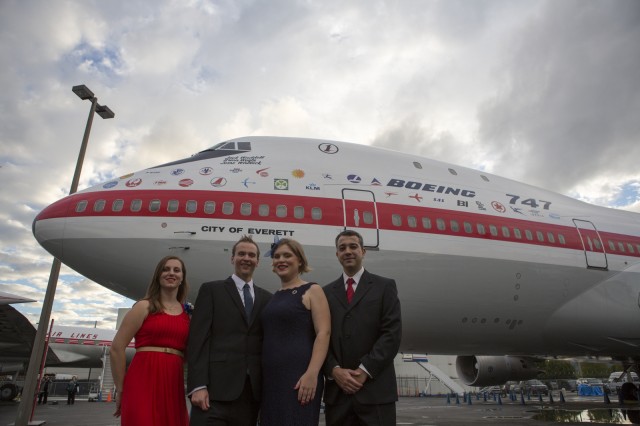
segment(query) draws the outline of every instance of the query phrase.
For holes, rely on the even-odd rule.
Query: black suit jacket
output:
[[[365,270],[357,286],[351,304],[347,303],[344,281],[342,276],[324,287],[331,313],[331,342],[324,368],[325,376],[330,377],[334,366],[356,370],[362,363],[371,376],[354,396],[362,404],[383,404],[397,401],[397,386],[393,361],[398,352],[401,339],[401,313],[395,280],[369,273]],[[327,380],[325,388],[325,403],[334,404],[347,397],[333,380]]]
[[[243,303],[233,279],[230,277],[223,281],[206,282],[201,285],[196,301],[191,323],[187,349],[188,373],[187,387],[188,393],[201,386],[207,386],[210,400],[221,401],[233,401],[239,397],[244,387],[247,374],[250,378],[254,396],[259,402],[261,394],[261,358],[263,335],[261,312],[273,294],[254,285],[255,298],[251,318],[247,319]]]

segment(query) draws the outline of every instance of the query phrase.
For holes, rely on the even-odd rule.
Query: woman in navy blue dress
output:
[[[260,419],[261,426],[295,426],[318,425],[321,400],[324,386],[324,380],[321,369],[328,350],[330,331],[330,314],[327,300],[322,288],[318,284],[304,281],[299,275],[310,270],[303,248],[296,240],[282,239],[271,247],[273,272],[277,274],[281,281],[281,289],[276,292],[262,313],[264,336],[262,359],[263,367],[263,390]]]

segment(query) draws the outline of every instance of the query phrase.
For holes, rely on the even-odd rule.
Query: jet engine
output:
[[[456,369],[459,377],[466,385],[481,387],[495,385],[499,385],[511,380],[515,381],[532,379],[542,372],[535,364],[536,360],[532,358],[509,356],[458,356],[456,359]]]

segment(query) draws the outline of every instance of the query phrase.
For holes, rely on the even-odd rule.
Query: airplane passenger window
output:
[[[629,243],[627,243],[627,247],[630,253],[634,253],[634,249],[632,245]]]
[[[104,210],[106,203],[106,201],[102,199],[98,200],[94,203],[94,205],[93,210],[96,212],[101,212]]]
[[[473,231],[472,225],[468,222],[463,222],[463,226],[466,233],[472,233]]]
[[[83,200],[77,203],[75,211],[78,213],[84,212],[86,208],[88,203],[87,200]]]
[[[260,204],[259,207],[258,212],[259,216],[264,217],[268,216],[270,210],[269,205],[265,204]]]
[[[566,243],[565,237],[561,234],[558,234],[558,237],[560,244],[565,245]],[[598,247],[598,249],[601,249],[597,246],[599,246],[599,241],[597,240],[594,242],[596,243],[596,247]]]
[[[457,173],[454,169],[450,168],[447,170],[453,175],[457,175]]]
[[[538,241],[540,242],[544,242],[544,236],[542,232],[540,231],[536,231],[536,236]]]
[[[155,200],[151,200],[149,204],[149,210],[152,212],[157,212],[160,210],[161,204],[161,200],[157,199],[153,199]]]
[[[204,204],[204,213],[207,214],[213,214],[215,211],[215,202],[213,201],[206,201]]]
[[[299,219],[303,219],[304,217],[304,207],[300,206],[295,206],[294,209],[294,218]]]
[[[228,202],[223,202],[222,211],[222,213],[226,215],[230,215],[233,214],[234,210],[234,204],[235,203],[231,202],[226,201]]]
[[[597,250],[602,250],[603,247],[599,238],[597,238],[593,240],[595,246]]]
[[[246,216],[247,216],[251,215],[252,207],[251,203],[241,203],[241,209],[240,211],[241,215]]]
[[[408,215],[407,220],[409,227],[414,228],[418,227],[417,226],[417,220],[415,216],[409,216]]]
[[[321,220],[322,218],[322,209],[318,207],[313,207],[311,211],[311,216],[313,220]]]
[[[615,251],[615,246],[613,242],[612,241],[608,241],[608,244],[611,251]]]
[[[195,213],[197,210],[197,201],[195,200],[187,200],[186,205],[185,211],[188,213]]]
[[[459,232],[460,228],[459,227],[459,223],[455,220],[451,220],[450,223],[451,230],[454,232]]]
[[[400,215],[398,214],[393,214],[392,217],[392,222],[394,226],[402,226],[402,219]]]
[[[171,213],[174,213],[178,211],[179,205],[179,201],[177,200],[169,200],[167,206],[167,211]]]
[[[509,227],[503,226],[502,225],[502,229],[501,227],[503,237],[508,238],[510,237],[510,232],[508,228]]]
[[[553,234],[554,233],[548,232],[547,235],[548,241],[551,243],[555,243],[555,238]]]
[[[414,167],[418,169],[422,169],[422,167],[421,163],[417,162],[413,162]]]
[[[278,205],[276,208],[276,216],[279,217],[286,217],[287,215],[287,206],[285,205]]]
[[[525,230],[525,235],[528,241],[529,240],[533,240],[533,236],[531,231],[529,230]]]
[[[493,236],[498,236],[498,231],[496,226],[494,225],[489,225],[490,234]]]
[[[483,224],[478,223],[476,227],[477,229],[478,234],[483,235],[487,234],[485,228]]]
[[[374,221],[374,216],[372,212],[368,211],[364,211],[363,214],[363,220],[365,224],[372,224]]]
[[[636,244],[636,249],[637,247],[638,252],[640,252],[640,244]]]
[[[117,212],[118,212],[122,211],[124,204],[124,200],[120,199],[117,199],[113,201],[112,206],[112,211]]]
[[[522,239],[522,235],[520,230],[517,228],[515,228],[513,229],[515,238],[520,239]]]
[[[431,229],[432,226],[430,218],[426,217],[422,217],[422,224],[423,228],[427,229]]]
[[[446,230],[446,225],[444,220],[439,218],[437,220],[436,218],[436,223],[437,229],[442,231]]]
[[[131,202],[130,206],[130,210],[133,212],[138,212],[141,210],[142,204],[142,200],[140,199],[133,199]]]
[[[625,252],[625,250],[624,245],[620,242],[618,242],[618,247],[621,252]],[[95,207],[94,208],[95,210]]]

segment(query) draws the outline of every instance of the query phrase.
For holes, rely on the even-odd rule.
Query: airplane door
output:
[[[572,219],[580,236],[585,254],[586,262],[588,268],[608,269],[606,254],[604,250],[604,245],[594,224],[589,221],[577,219]]]
[[[345,229],[352,229],[360,233],[363,237],[365,248],[369,249],[378,248],[379,242],[379,236],[377,210],[374,193],[367,190],[342,189],[343,201],[344,223]]]

